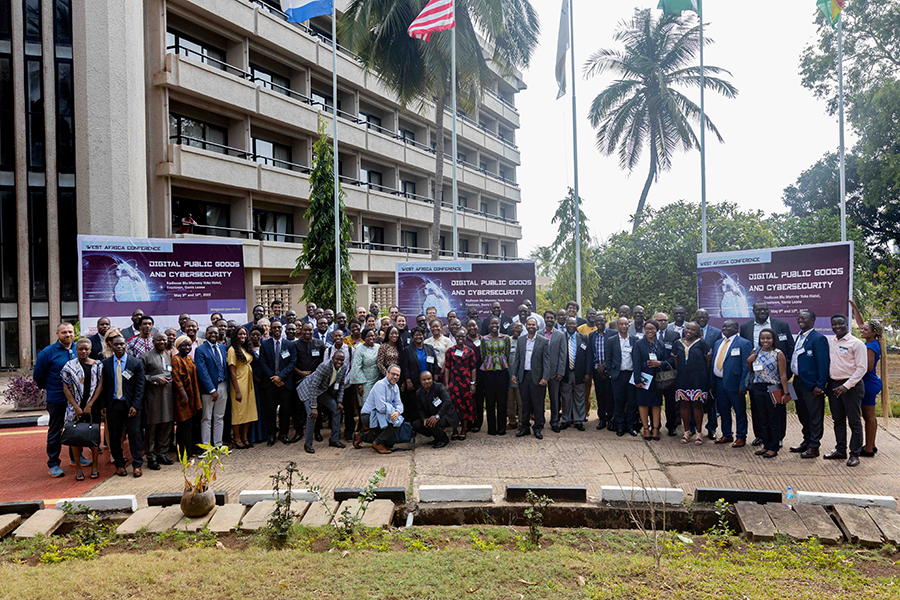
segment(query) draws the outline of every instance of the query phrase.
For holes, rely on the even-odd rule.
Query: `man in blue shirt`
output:
[[[33,377],[39,388],[46,390],[46,400],[49,417],[49,424],[46,447],[48,458],[49,473],[51,477],[61,477],[65,474],[60,467],[61,433],[64,424],[66,408],[68,403],[64,393],[60,373],[65,364],[76,357],[73,341],[75,336],[73,325],[67,322],[61,322],[56,330],[58,341],[42,350],[38,355],[35,364]]]

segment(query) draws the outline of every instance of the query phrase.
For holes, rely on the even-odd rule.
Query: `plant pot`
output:
[[[189,518],[198,518],[203,516],[210,512],[215,506],[215,496],[213,490],[209,489],[204,492],[199,492],[192,495],[190,491],[186,490],[183,494],[180,505],[183,514]]]

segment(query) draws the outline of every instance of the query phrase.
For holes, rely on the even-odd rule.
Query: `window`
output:
[[[464,208],[468,208],[468,204],[467,197],[463,196],[458,196],[458,207]]]
[[[401,180],[401,191],[405,197],[414,197],[416,194],[416,182],[413,181]]]
[[[365,183],[368,183],[370,188],[379,189],[382,187],[382,173],[377,171],[361,168],[360,171],[360,180]]]
[[[185,35],[179,32],[169,29],[166,34],[166,51],[184,55],[221,70],[227,70],[229,67],[225,61],[227,57],[225,51]]]
[[[173,231],[184,233],[228,237],[228,231],[203,227],[203,225],[217,227],[230,227],[230,205],[175,197],[172,202],[173,224]],[[191,217],[198,225],[191,227],[184,225],[182,220]]]
[[[366,249],[373,250],[383,250],[384,238],[384,228],[375,226],[363,225],[363,240]]]
[[[0,168],[12,168],[15,163],[15,148],[13,87],[12,62],[9,55],[0,56]],[[0,0],[1,4],[5,0]]]
[[[505,179],[507,178],[506,173],[506,171],[502,168],[500,168],[499,171],[499,177],[503,179]]]
[[[0,300],[7,301],[17,301],[17,254],[18,248],[16,218],[16,197],[13,189],[2,189],[0,193]]]
[[[291,242],[300,241],[290,236],[277,234],[294,234],[294,218],[293,214],[259,209],[253,209],[253,215],[257,239],[279,242]]]
[[[41,31],[41,0],[24,0],[24,37],[27,42],[36,42],[40,44],[42,40]]]
[[[59,254],[61,297],[62,301],[78,301],[78,264],[77,241],[77,214],[75,192],[70,190],[60,190],[58,195],[59,231]]]
[[[480,209],[481,213],[486,214],[488,214],[488,204],[485,202],[481,202],[480,205]]]
[[[458,243],[459,245],[459,253],[462,257],[468,255],[469,247],[469,241],[465,239],[459,239]]]
[[[30,59],[25,62],[26,74],[26,117],[28,166],[33,170],[44,170],[44,110],[41,59]]]
[[[463,162],[467,162],[467,156],[465,153],[459,152],[458,151],[457,156],[458,161]]]
[[[481,244],[482,256],[484,259],[488,259],[489,255],[489,243],[487,242],[482,242]]]
[[[48,253],[47,230],[47,210],[46,197],[43,190],[29,190],[28,197],[29,244],[31,297],[32,301],[46,301],[48,297]]]
[[[445,245],[445,236],[441,235],[440,238],[440,249],[441,251],[445,251],[446,250]]]
[[[19,324],[17,319],[4,320],[0,324],[0,367],[7,367],[18,366],[18,330]]]
[[[483,161],[480,161],[480,169],[483,171],[487,171],[488,169],[487,163]]]
[[[285,145],[263,139],[262,138],[252,137],[253,148],[253,152],[256,158],[256,162],[286,169],[292,169],[292,152],[290,147]]]
[[[223,154],[227,154],[227,130],[223,127],[212,125],[199,120],[171,113],[169,117],[170,127],[170,142],[177,144],[184,144]]]
[[[11,6],[10,4],[11,0],[0,0],[0,40],[11,40]]]
[[[416,137],[415,132],[401,127],[400,130],[401,135],[404,140],[408,140],[415,141]]]
[[[416,251],[418,247],[418,243],[417,232],[411,231],[405,231],[401,230],[401,245],[404,249],[409,250]]]
[[[382,130],[382,120],[381,118],[371,114],[368,114],[362,111],[359,111],[359,115],[365,119],[368,128],[374,128],[380,131]]]
[[[73,75],[72,74],[73,64],[71,60],[57,60],[57,116],[57,141],[58,149],[57,166],[59,172],[68,173],[75,173],[75,148]]]
[[[311,92],[311,97],[313,101],[313,104],[318,104],[323,107],[324,112],[331,112],[331,108],[333,107],[333,97],[327,94],[318,91],[314,89]],[[340,105],[338,108],[340,109]]]
[[[266,87],[284,95],[290,95],[290,81],[288,78],[258,66],[251,63],[250,70],[254,83],[259,86]]]
[[[501,205],[499,209],[499,215],[502,219],[506,219],[507,217],[506,209],[505,207]]]
[[[71,0],[54,0],[54,15],[55,43],[59,45],[63,45],[72,46],[72,28]]]
[[[500,247],[500,251],[501,257],[505,260],[508,256],[507,251],[507,247],[505,244],[501,244]]]

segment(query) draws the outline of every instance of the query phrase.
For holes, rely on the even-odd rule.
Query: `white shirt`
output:
[[[524,359],[524,371],[531,371],[531,362],[533,350],[536,340],[537,334],[535,334],[535,337],[526,337],[526,351]]]
[[[794,352],[791,361],[791,371],[796,374],[798,371],[798,356],[804,352],[804,344],[809,334],[813,330],[812,328],[805,332],[800,332],[797,337]]]
[[[545,329],[545,324],[544,320],[541,316],[537,314],[532,312],[526,319],[534,318],[537,322],[538,330],[539,332]],[[512,323],[521,322],[524,330],[526,322],[520,320],[518,315],[512,318]]]
[[[759,343],[759,335],[762,330],[768,328],[772,327],[770,320],[767,318],[765,322],[761,324],[755,321],[754,320],[753,338],[751,341],[754,345],[755,348]]]
[[[621,363],[620,370],[629,371],[633,370],[632,351],[633,347],[628,336],[623,337],[619,333],[618,337],[621,351]]]
[[[724,372],[720,369],[717,368],[718,362],[718,357],[721,353],[725,357],[723,361],[724,366],[724,360],[727,360],[729,350],[734,340],[738,336],[734,335],[725,339],[719,348],[719,352],[713,356],[713,371],[715,376],[721,378],[724,376]]]

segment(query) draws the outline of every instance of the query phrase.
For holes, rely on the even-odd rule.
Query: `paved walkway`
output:
[[[270,475],[293,459],[313,484],[326,488],[362,486],[374,471],[384,465],[388,476],[383,485],[406,487],[428,484],[493,484],[495,495],[501,497],[505,484],[587,485],[589,497],[598,498],[600,485],[632,485],[640,477],[648,484],[679,487],[690,497],[697,486],[784,489],[789,485],[801,490],[878,494],[900,497],[900,474],[895,467],[900,459],[900,419],[892,419],[887,430],[879,429],[877,458],[864,459],[857,469],[847,468],[843,461],[803,460],[785,450],[775,460],[765,460],[753,454],[755,448],[732,449],[707,442],[702,446],[681,445],[677,436],[652,443],[628,436],[620,438],[610,431],[596,431],[594,418],[582,433],[572,428],[557,434],[545,428],[544,439],[487,436],[484,430],[438,451],[424,445],[413,451],[400,451],[382,457],[369,448],[361,450],[328,448],[325,443],[316,443],[316,455],[305,455],[301,444],[286,446],[278,442],[272,449],[262,445],[249,450],[235,450],[214,488],[228,491],[234,502],[242,489],[270,489]],[[46,475],[44,447],[46,428],[0,430],[0,501],[44,499],[48,501],[79,494],[93,495],[136,494],[142,507],[149,493],[182,491],[183,481],[179,466],[164,467],[158,472],[145,469],[141,479],[113,477],[108,453],[101,456],[102,480],[74,483],[74,470],[64,461],[65,477],[56,481]],[[789,415],[786,446],[799,442],[799,424],[795,415]],[[834,439],[828,417],[823,448],[831,449]]]

